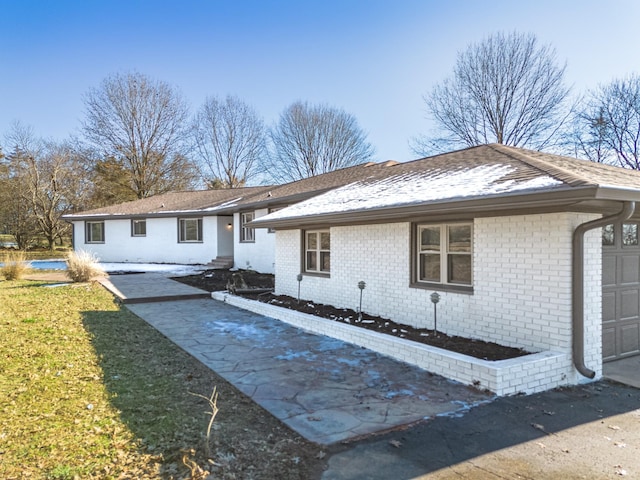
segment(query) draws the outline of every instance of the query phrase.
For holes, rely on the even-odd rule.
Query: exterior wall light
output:
[[[233,225],[231,224],[233,223],[229,223],[226,225],[226,229],[228,230],[232,230]]]

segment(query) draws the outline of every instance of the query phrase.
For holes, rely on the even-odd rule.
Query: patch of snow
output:
[[[528,181],[502,180],[515,171],[514,167],[504,165],[485,165],[472,168],[451,171],[423,172],[398,175],[375,181],[360,181],[333,190],[270,214],[258,220],[272,220],[386,207],[398,206],[459,198],[476,197],[516,192],[526,190],[546,188],[561,185],[562,182],[550,176],[544,175]]]
[[[351,367],[355,367],[359,366],[361,362],[360,361],[359,359],[338,358],[337,361],[338,363],[347,365]]]
[[[410,390],[406,389],[402,389],[404,390],[396,391],[392,391],[388,392],[385,396],[385,398],[390,399],[392,399],[398,396],[413,396],[414,392]]]
[[[262,329],[253,324],[249,324],[242,322],[238,322],[226,320],[217,320],[215,321],[206,322],[204,326],[208,330],[220,334],[228,334],[238,339],[242,340],[250,339],[260,344],[270,333],[264,329]]]
[[[239,201],[242,200],[242,197],[238,197],[238,198],[227,201],[215,206],[202,209],[202,211],[213,211],[224,208],[232,207],[236,206]]]
[[[470,403],[458,400],[454,400],[449,403],[457,407],[455,410],[447,412],[440,413],[435,416],[439,417],[456,418],[460,418],[464,416],[468,411],[477,406],[489,403],[494,400],[492,398],[488,399]]]
[[[100,262],[100,266],[108,273],[121,271],[134,272],[157,273],[164,273],[178,276],[179,275],[190,275],[208,269],[205,265],[164,264],[150,263],[115,263],[108,262],[106,263]]]
[[[293,351],[289,350],[286,354],[275,356],[274,358],[278,360],[286,360],[288,361],[300,358],[306,359],[307,361],[311,361],[315,359],[318,355],[313,354],[309,351]]]

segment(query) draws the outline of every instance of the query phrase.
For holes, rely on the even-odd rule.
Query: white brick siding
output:
[[[269,233],[267,228],[258,228],[254,229],[254,242],[240,242],[241,231],[240,218],[240,213],[235,213],[233,218],[234,228],[234,267],[242,269],[251,269],[263,273],[274,273],[275,233]],[[256,219],[268,214],[268,209],[258,209],[254,211]]]
[[[573,369],[571,358],[571,264],[572,234],[575,226],[598,217],[591,214],[567,213],[553,213],[502,217],[480,218],[474,220],[474,290],[473,294],[439,291],[441,298],[438,308],[438,329],[450,334],[485,340],[538,352],[556,352],[564,355],[554,360],[557,369],[547,375],[567,384],[585,380]],[[433,328],[433,306],[428,296],[434,291],[409,287],[411,273],[410,256],[411,223],[331,227],[331,277],[305,276],[301,284],[301,298],[340,307],[357,309],[359,300],[358,281],[366,281],[363,297],[363,311],[417,327]],[[595,370],[598,378],[601,374],[601,251],[599,230],[588,232],[585,238],[585,360],[588,367]],[[296,276],[301,270],[301,230],[290,230],[277,232],[276,253],[276,293],[297,296]]]

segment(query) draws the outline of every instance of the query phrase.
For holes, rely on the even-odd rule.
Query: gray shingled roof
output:
[[[255,226],[289,226],[318,221],[314,218],[334,215],[347,216],[365,212],[372,218],[384,211],[405,209],[405,215],[429,210],[430,206],[491,200],[491,205],[505,204],[524,205],[533,197],[538,205],[548,208],[580,203],[580,209],[598,211],[605,207],[594,201],[619,200],[623,197],[640,201],[640,172],[546,153],[494,144],[479,146],[404,163],[391,162],[367,163],[277,186],[167,193],[148,198],[64,216],[68,220],[98,217],[169,216],[177,214],[228,214],[239,211],[272,206],[292,206],[254,221]]]
[[[260,207],[264,208],[274,205],[282,206],[300,201],[341,186],[376,175],[377,172],[398,162],[383,162],[381,163],[366,163],[311,177],[285,184],[265,187],[251,187],[231,189],[177,192],[168,193],[143,199],[77,213],[64,216],[68,220],[101,216],[117,216],[121,217],[151,215],[170,215],[176,212],[184,213],[189,212],[193,213],[230,214],[237,211]]]
[[[245,198],[249,196],[255,196],[271,187],[246,187],[246,188],[193,191],[171,192],[133,201],[67,215],[64,217],[70,220],[82,218],[111,216],[126,217],[146,215],[171,216],[176,213],[199,213],[208,212],[212,214],[225,207],[232,208]]]
[[[244,199],[239,204],[240,208],[247,209],[258,205],[262,208],[273,205],[284,205],[297,202],[336,188],[361,180],[369,178],[376,178],[390,166],[399,164],[393,160],[379,163],[369,162],[310,177],[285,184],[273,186],[258,194]]]
[[[484,208],[485,212],[512,209],[558,209],[600,212],[619,206],[614,202],[624,199],[640,201],[640,172],[549,154],[494,144],[470,148],[376,170],[373,175],[307,200],[254,221],[254,226],[287,227],[318,223],[339,223],[362,222],[422,215],[452,213],[466,210],[467,216]]]

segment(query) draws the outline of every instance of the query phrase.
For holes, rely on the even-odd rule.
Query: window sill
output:
[[[247,244],[255,243],[255,240],[240,240],[240,242],[238,243]]]
[[[317,277],[326,278],[330,278],[330,272],[318,272],[306,271],[301,273],[304,276]]]
[[[102,241],[89,241],[85,242],[85,244],[103,244],[106,242]]]
[[[410,288],[414,288],[428,290],[435,290],[445,292],[449,292],[466,294],[473,295],[474,291],[474,286],[453,285],[436,283],[416,282],[411,282],[409,286]]]
[[[202,244],[203,242],[202,240],[199,240],[195,241],[178,241],[179,244]]]

